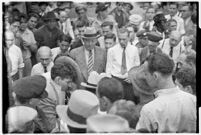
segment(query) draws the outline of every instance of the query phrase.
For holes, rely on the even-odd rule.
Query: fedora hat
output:
[[[77,76],[77,80],[75,80],[76,85],[77,83],[77,88],[80,88],[81,82],[83,82],[84,79],[82,75],[79,67],[77,63],[71,58],[67,56],[62,56],[58,57],[57,59],[55,59],[54,63],[57,64],[61,63],[65,63],[69,64],[73,66]]]
[[[56,107],[56,111],[61,120],[69,125],[69,126],[77,128],[86,128],[86,119],[90,116],[97,114],[99,106],[99,101],[96,95],[92,93],[85,90],[75,90],[71,95],[70,99],[69,100],[68,106],[63,105],[59,105]]]
[[[139,25],[143,19],[141,15],[136,14],[132,14],[131,16],[130,14],[129,21],[130,23],[135,25]]]
[[[82,37],[82,38],[89,39],[94,39],[99,37],[100,35],[96,29],[95,27],[86,27],[86,28]]]
[[[54,12],[49,12],[44,16],[43,20],[45,21],[54,20],[59,21],[59,18],[57,18]]]
[[[10,108],[9,108],[7,112],[8,132],[13,132],[17,130],[17,131],[23,129],[26,124],[31,121],[37,117],[37,111],[34,109],[30,107],[24,106],[15,106]]]
[[[84,82],[81,83],[82,86],[87,88],[96,89],[97,87],[98,82],[99,82],[102,78],[107,77],[111,78],[111,76],[105,73],[98,74],[96,71],[92,71],[91,73],[90,71],[90,74],[86,83]]]
[[[151,93],[151,89],[150,87],[147,83],[145,79],[145,76],[143,71],[144,67],[142,64],[141,66],[137,66],[130,69],[128,73],[128,76],[131,81],[132,84],[134,89],[135,90],[141,93],[148,95],[153,95],[152,91]]]
[[[90,133],[113,133],[117,132],[119,133],[128,132],[130,129],[129,125],[127,120],[119,116],[111,114],[101,115],[102,114],[97,114],[92,116],[87,119],[87,132]]]

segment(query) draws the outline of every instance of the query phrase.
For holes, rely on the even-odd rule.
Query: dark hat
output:
[[[129,70],[128,75],[129,79],[130,79],[134,89],[135,90],[141,93],[148,95],[150,95],[150,96],[154,94],[151,92],[151,88],[150,87],[147,83],[145,79],[145,76],[143,71],[144,67],[143,65],[140,66],[134,67]]]
[[[40,75],[35,75],[31,76],[25,77],[14,82],[13,87],[12,85],[12,89],[15,93],[17,95],[21,96],[21,97],[29,99],[34,98],[45,98],[49,95],[48,94],[45,90],[46,86],[46,78]]]
[[[163,21],[167,21],[167,20],[164,15],[165,14],[160,14],[162,13],[155,15],[153,19],[155,23],[161,23]]]
[[[103,11],[107,9],[109,6],[108,4],[103,3],[99,3],[96,8],[95,12],[98,13],[99,11]]]
[[[54,12],[48,12],[44,17],[44,21],[53,20],[59,21],[59,20],[56,16]]]
[[[148,36],[148,40],[152,41],[153,42],[158,42],[163,39],[162,35],[161,35],[156,32],[148,32],[147,35]]]
[[[139,37],[143,37],[147,36],[147,34],[146,30],[141,30],[137,32],[136,36]]]

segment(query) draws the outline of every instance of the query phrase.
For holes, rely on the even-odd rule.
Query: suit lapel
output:
[[[80,68],[84,77],[85,77],[86,80],[88,76],[87,69],[86,59],[85,56],[84,48],[83,46],[80,53],[78,54],[81,54],[77,57],[80,57],[77,59],[81,61],[79,61],[80,65]]]
[[[98,50],[95,46],[94,51],[94,63],[93,70],[98,71],[99,65],[97,64],[101,63],[99,61],[99,57],[100,55]]]

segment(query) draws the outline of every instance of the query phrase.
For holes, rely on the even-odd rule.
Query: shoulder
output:
[[[83,52],[82,49],[83,51],[83,46],[73,49],[70,53],[72,54],[77,53],[82,53]]]
[[[34,65],[33,68],[34,69],[40,68],[42,66],[41,63],[38,63]]]

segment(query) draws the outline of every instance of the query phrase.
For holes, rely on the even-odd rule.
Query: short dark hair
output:
[[[36,13],[29,13],[28,16],[27,20],[28,19],[29,21],[31,17],[35,17],[35,18],[39,19],[39,15]]]
[[[19,22],[20,24],[20,17],[18,16],[14,17],[13,15],[12,19],[10,19],[9,23],[12,24],[16,22]]]
[[[70,44],[72,39],[69,35],[65,35],[63,34],[59,36],[58,39],[59,42],[65,41],[69,43]]]
[[[178,6],[178,2],[170,2],[169,5],[176,5],[177,9],[179,5]]]
[[[113,23],[108,21],[106,21],[102,23],[101,26],[102,27],[104,27],[109,26],[111,30],[112,28],[113,30]]]
[[[58,76],[62,78],[63,79],[67,78],[71,78],[73,80],[71,81],[76,81],[77,77],[76,71],[72,65],[65,63],[60,63],[56,64],[52,67],[51,72],[51,79],[53,80]]]
[[[195,70],[189,66],[185,66],[180,69],[178,71],[175,75],[176,78],[180,84],[184,87],[188,86],[190,85],[193,90],[193,94],[197,93],[196,92],[196,81],[195,76],[196,78]]]
[[[114,102],[118,100],[118,99],[122,99],[124,96],[123,90],[123,86],[122,86],[121,82],[120,82],[114,78],[111,78],[105,77],[101,79],[98,84],[97,91],[100,97],[106,96],[104,97],[106,97],[112,102]]]
[[[76,28],[80,28],[86,26],[85,22],[83,21],[77,21],[76,24]]]
[[[109,39],[113,39],[113,41],[116,41],[116,35],[113,33],[109,33],[104,36],[104,40]]]
[[[27,20],[27,15],[23,13],[21,13],[19,17],[20,17],[20,23],[25,23],[29,20]],[[25,22],[22,22],[21,18],[22,19],[23,18]]]
[[[118,30],[118,34],[121,33],[125,33],[129,34],[129,32],[127,28],[121,28]]]
[[[174,61],[167,55],[163,53],[159,53],[157,52],[152,55],[149,55],[151,56],[147,58],[148,65],[148,69],[150,73],[156,72],[156,71],[161,73],[162,75],[167,76],[172,74],[174,70],[174,65],[175,67]]]

